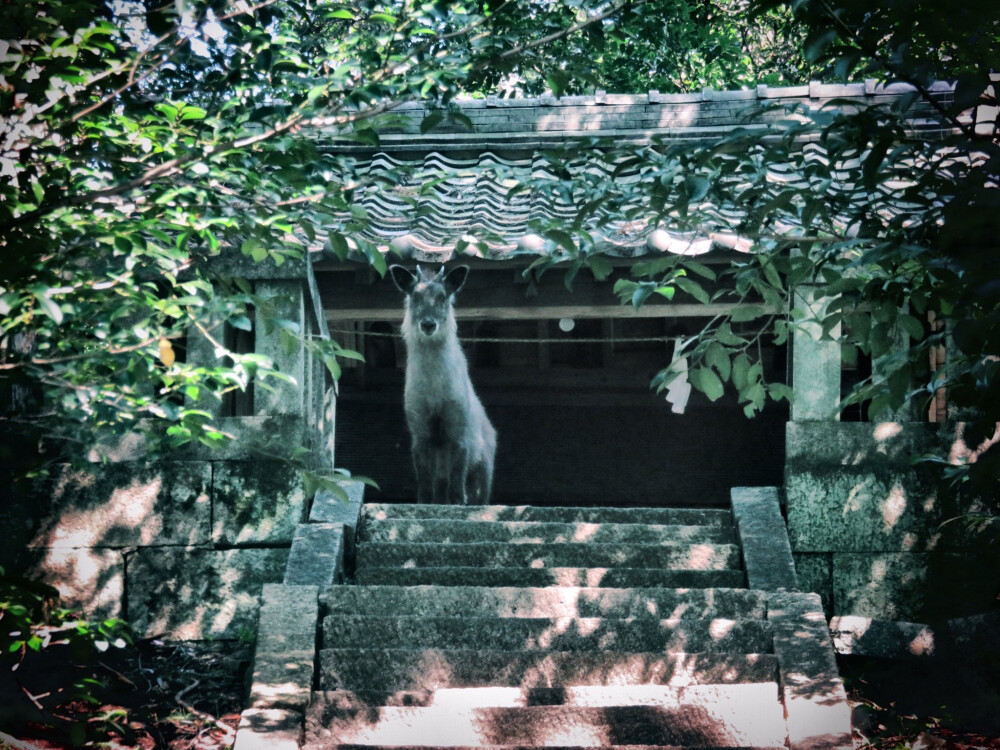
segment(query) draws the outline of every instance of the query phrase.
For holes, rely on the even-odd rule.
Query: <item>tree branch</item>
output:
[[[498,55],[495,59],[506,59],[522,53],[527,50],[555,41],[615,15],[627,7],[634,7],[645,4],[649,0],[624,0],[605,11],[590,17],[566,29],[561,30],[512,48]]]
[[[967,137],[971,139],[976,138],[974,127],[964,124],[933,96],[931,92],[918,80],[906,72],[897,70],[889,59],[880,54],[877,49],[863,42],[856,31],[846,24],[830,6],[827,0],[820,1],[828,17],[857,45],[859,49],[881,65],[895,76],[915,87],[920,96],[936,110],[942,118],[958,129]]]

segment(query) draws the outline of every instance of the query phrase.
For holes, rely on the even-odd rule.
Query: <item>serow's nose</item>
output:
[[[437,327],[437,323],[430,319],[425,319],[420,322],[420,327],[424,334],[429,336],[433,334]]]

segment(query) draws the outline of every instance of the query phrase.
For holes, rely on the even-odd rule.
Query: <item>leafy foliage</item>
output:
[[[288,380],[267,356],[239,352],[223,329],[250,330],[258,318],[289,347],[309,346],[337,377],[340,358],[357,354],[308,337],[218,259],[225,249],[239,248],[246,263],[277,266],[302,261],[308,248],[366,259],[383,274],[385,258],[352,235],[369,220],[353,196],[366,185],[350,158],[319,148],[317,135],[377,144],[376,126],[406,101],[419,99],[446,105],[458,90],[566,35],[577,34],[616,15],[626,4],[574,3],[572,17],[562,17],[547,1],[509,0],[500,6],[402,0],[354,3],[268,0],[254,5],[216,0],[168,5],[125,0],[104,6],[65,0],[44,5],[17,0],[5,6],[6,37],[0,41],[0,252],[0,395],[5,433],[23,436],[6,448],[36,457],[39,437],[51,446],[69,440],[78,456],[96,432],[131,430],[142,416],[166,420],[171,443],[197,439],[212,445],[226,438],[205,408],[229,393]],[[216,352],[216,366],[188,362],[180,345],[190,334]],[[549,19],[528,33],[524,19]]]
[[[102,684],[83,668],[109,649],[125,649],[133,643],[126,624],[115,618],[97,622],[86,621],[72,610],[61,607],[57,591],[45,584],[7,575],[0,568],[0,670],[4,670],[0,682],[14,682],[28,698],[24,706],[6,705],[0,712],[37,709],[39,719],[63,725],[69,735],[82,743],[88,732],[87,722],[77,722],[64,716],[65,707],[73,702],[95,705],[99,702],[96,694]],[[75,676],[47,690],[43,689],[45,680],[63,668],[71,669]],[[102,731],[102,724],[113,727],[117,717],[111,714],[90,720],[90,730]],[[6,715],[8,721],[14,716]]]
[[[718,89],[735,88],[757,83],[787,85],[806,82],[819,70],[805,61],[800,48],[804,31],[787,9],[775,8],[754,15],[745,0],[649,0],[627,4],[620,13],[599,24],[589,24],[570,33],[559,33],[578,24],[586,16],[579,2],[552,3],[520,18],[511,16],[505,30],[511,46],[541,30],[557,36],[544,46],[528,50],[521,56],[491,60],[491,64],[474,73],[468,85],[472,89],[534,95],[550,90],[557,95],[581,93],[594,88],[615,92],[687,92],[709,87]]]

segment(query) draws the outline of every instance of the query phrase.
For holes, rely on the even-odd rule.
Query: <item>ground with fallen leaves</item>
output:
[[[72,688],[63,688],[65,699],[43,694],[52,690],[43,684],[44,673],[61,672],[54,667],[35,665],[34,673],[19,677],[20,687],[30,686],[36,701],[24,699],[26,710],[16,713],[13,726],[0,726],[0,750],[53,750],[86,746],[138,750],[223,750],[232,746],[244,701],[245,683],[253,652],[252,646],[231,642],[172,643],[149,639],[126,649],[109,651],[85,666],[75,665],[68,682],[63,671],[60,681],[64,687],[92,678],[102,685],[91,683],[96,704],[72,698]],[[32,701],[45,707],[44,717],[30,708]]]

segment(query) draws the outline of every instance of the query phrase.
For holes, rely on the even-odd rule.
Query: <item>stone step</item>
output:
[[[540,588],[450,586],[366,586],[346,585],[331,587],[326,596],[327,614],[385,616],[413,615],[418,616],[543,617],[547,618],[570,617],[651,617],[659,620],[689,616],[740,619],[766,619],[766,598],[761,592],[731,588],[705,589],[639,588],[584,588],[562,587]]]
[[[552,586],[619,588],[652,587],[683,588],[740,588],[746,585],[745,573],[741,570],[669,570],[641,568],[486,568],[464,566],[454,567],[403,568],[397,567],[366,567],[356,571],[354,579],[357,584],[408,586],[424,585],[465,586],[541,587]]]
[[[324,734],[338,743],[362,746],[385,746],[420,745],[438,747],[486,746],[513,747],[585,747],[635,745],[671,745],[692,748],[719,747],[780,746],[787,734],[775,683],[715,687],[711,690],[647,690],[636,695],[637,702],[606,704],[607,692],[591,703],[581,694],[582,701],[567,705],[525,705],[479,706],[463,704],[460,696],[450,704],[421,707],[352,707],[331,703],[314,705],[315,722],[326,728]]]
[[[720,684],[774,682],[777,678],[777,660],[772,654],[690,653],[669,654],[655,653],[473,650],[469,649],[418,649],[339,648],[319,650],[320,689],[385,692],[480,687],[574,687],[584,685],[654,685],[681,686],[695,684]]]
[[[441,519],[394,519],[368,520],[359,529],[359,542],[426,542],[449,543],[494,542],[519,543],[577,543],[598,544],[603,543],[658,544],[671,541],[691,544],[736,542],[735,529],[731,526],[673,525],[625,523],[563,523],[528,521],[476,521]]]
[[[436,746],[420,745],[382,745],[339,743],[335,741],[311,740],[307,739],[301,750],[437,750]],[[690,746],[668,745],[615,745],[613,750],[690,750]],[[789,750],[785,744],[780,746],[705,746],[697,750]],[[514,750],[511,746],[487,745],[478,745],[474,746],[440,746],[449,750]],[[607,750],[607,746],[562,746],[547,746],[544,750]],[[516,750],[542,750],[543,746],[517,745]]]
[[[769,626],[766,621],[698,618],[656,620],[648,617],[624,619],[608,618],[494,618],[472,617],[370,617],[355,615],[338,615],[325,618],[323,625],[323,646],[329,648],[444,648],[475,649],[485,643],[497,650],[609,651],[678,653],[693,652],[763,653],[772,651],[772,640]]]
[[[616,523],[666,525],[700,525],[722,527],[731,527],[733,522],[730,509],[715,508],[658,508],[644,507],[630,508],[596,507],[522,506],[470,506],[423,504],[424,505],[376,503],[363,505],[362,518],[366,521],[392,518],[407,519],[445,519],[475,521],[523,521],[569,523]]]
[[[317,691],[313,694],[313,716],[319,716],[330,708],[359,710],[383,706],[472,708],[495,707],[524,707],[553,705],[601,707],[619,705],[676,705],[686,702],[714,702],[723,697],[734,700],[764,697],[768,700],[777,700],[780,688],[776,682],[751,683],[689,685],[677,686],[643,684],[637,685],[585,685],[566,687],[498,687],[445,688],[434,690],[383,692],[337,690]]]
[[[705,570],[736,569],[740,567],[740,547],[732,544],[696,544],[666,543],[659,545],[554,543],[542,545],[528,544],[484,543],[445,545],[433,543],[391,542],[367,542],[356,545],[356,568],[363,568],[367,565],[413,567],[479,566],[486,567],[625,567]]]

